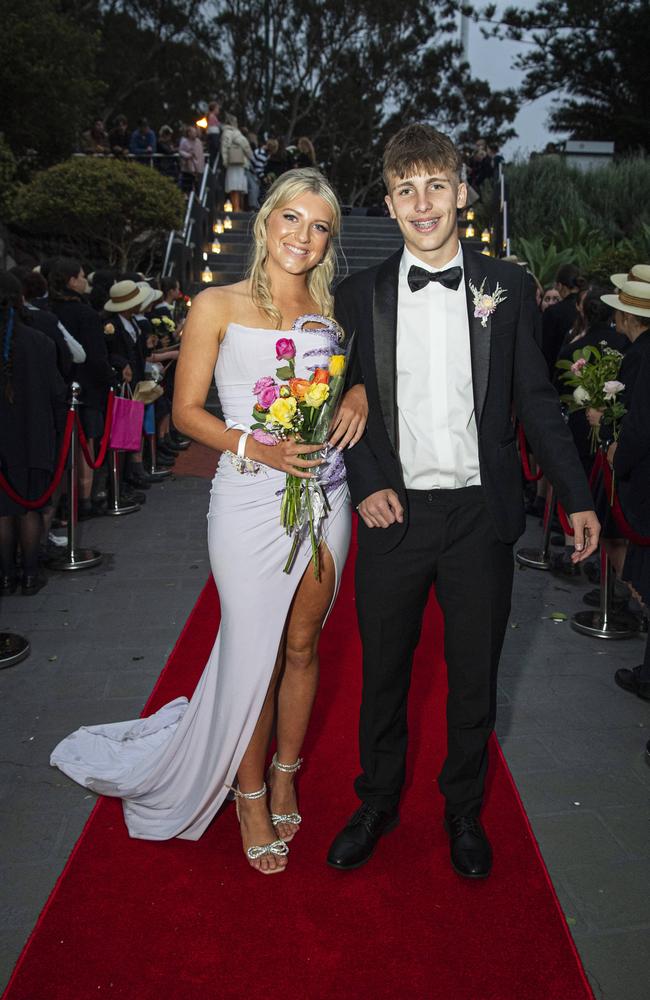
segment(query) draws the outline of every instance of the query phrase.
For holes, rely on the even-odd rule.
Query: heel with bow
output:
[[[253,845],[245,850],[246,856],[252,867],[264,874],[273,874],[284,871],[286,865],[264,868],[259,867],[254,863],[268,856],[283,857],[289,854],[289,849],[283,839],[279,839],[263,845]],[[257,791],[249,793],[242,793],[238,787],[233,789],[235,800],[237,818],[241,825],[240,809],[239,804],[240,800],[254,801],[264,798],[267,793],[266,783]]]
[[[297,832],[302,822],[302,817],[298,812],[282,813],[275,813],[271,812],[271,822],[276,829],[281,824],[294,826],[295,830],[289,836],[281,838],[287,843],[291,841]],[[289,764],[280,763],[277,752],[273,755],[267,780],[270,779],[271,771],[275,770],[285,774],[294,774],[302,767],[303,759],[299,758],[295,763]]]

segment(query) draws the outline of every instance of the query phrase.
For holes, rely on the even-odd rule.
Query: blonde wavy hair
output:
[[[316,168],[301,168],[285,172],[271,186],[253,224],[253,244],[248,274],[251,284],[252,301],[280,328],[282,320],[281,314],[273,302],[270,280],[265,266],[268,257],[267,234],[267,224],[270,214],[276,209],[282,208],[301,195],[310,192],[322,198],[332,210],[332,218],[329,243],[323,260],[307,274],[307,288],[321,314],[329,318],[333,316],[333,296],[331,290],[337,267],[337,257],[334,241],[339,234],[341,225],[341,213],[336,191]]]

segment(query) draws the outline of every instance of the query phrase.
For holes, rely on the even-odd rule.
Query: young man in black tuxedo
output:
[[[575,562],[585,559],[597,548],[599,529],[587,483],[535,337],[536,311],[533,282],[523,269],[461,247],[457,235],[457,210],[463,208],[468,191],[460,179],[461,159],[451,140],[426,124],[403,127],[389,143],[383,156],[388,208],[404,236],[405,247],[377,267],[352,275],[337,288],[334,314],[348,334],[355,333],[359,362],[368,397],[369,415],[365,437],[345,455],[352,500],[359,513],[356,595],[363,650],[363,694],[360,723],[361,774],[354,785],[362,805],[329,848],[328,863],[339,870],[358,867],[369,859],[380,837],[397,824],[407,747],[407,705],[412,661],[428,596],[433,583],[444,615],[449,689],[447,706],[448,754],[439,778],[454,869],[472,879],[489,875],[492,851],[479,820],[487,765],[487,743],[495,721],[496,674],[510,607],[513,572],[512,546],[525,527],[520,467],[513,428],[513,409],[522,422],[533,450],[571,517],[575,533]]]

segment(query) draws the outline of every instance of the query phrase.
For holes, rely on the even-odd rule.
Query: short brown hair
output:
[[[387,189],[389,189],[389,175],[403,178],[423,168],[432,171],[444,169],[454,173],[460,177],[462,166],[462,159],[459,151],[451,139],[428,124],[419,123],[403,126],[389,141],[383,154],[383,176]]]

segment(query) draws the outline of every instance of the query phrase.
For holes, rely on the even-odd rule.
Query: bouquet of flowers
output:
[[[260,442],[270,446],[290,436],[307,444],[324,444],[341,397],[345,381],[346,357],[343,353],[333,353],[329,358],[327,367],[317,367],[309,379],[297,377],[295,367],[296,348],[293,339],[281,338],[276,342],[276,359],[283,364],[275,372],[276,377],[264,376],[254,384],[253,392],[257,399],[253,409],[252,435]],[[302,538],[309,534],[315,577],[320,580],[319,547],[322,522],[330,508],[323,484],[320,479],[321,466],[313,479],[306,479],[287,473],[280,509],[281,522],[287,534],[294,538],[284,572],[290,573]],[[326,445],[323,451],[308,455],[313,459],[326,452]]]
[[[617,396],[626,387],[617,379],[623,355],[618,351],[609,347],[602,341],[599,348],[589,345],[575,351],[572,360],[561,360],[556,362],[556,367],[562,370],[561,379],[573,391],[560,397],[572,412],[582,409],[592,408],[603,412],[602,422],[611,426],[614,440],[618,437],[619,423],[627,410]],[[596,451],[600,442],[600,424],[592,427],[590,433],[592,453]]]

